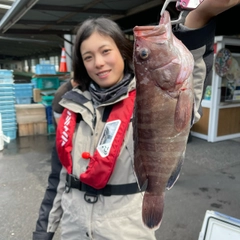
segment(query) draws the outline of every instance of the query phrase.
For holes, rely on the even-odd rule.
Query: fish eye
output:
[[[141,50],[140,48],[139,54],[142,59],[144,59],[148,58],[149,52],[147,48],[142,48]]]

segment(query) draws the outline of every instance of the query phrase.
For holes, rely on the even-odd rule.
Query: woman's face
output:
[[[124,75],[123,73],[124,69],[124,61],[120,52],[117,46],[112,38],[108,36],[102,35],[97,32],[93,32],[91,36],[82,42],[80,47],[80,51],[83,61],[85,67],[87,72],[91,79],[95,82],[102,88],[108,88],[112,86],[121,81]]]

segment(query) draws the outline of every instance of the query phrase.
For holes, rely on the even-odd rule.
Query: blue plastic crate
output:
[[[12,83],[15,81],[11,78],[5,78],[1,79],[0,77],[0,84],[3,83]]]
[[[16,120],[16,113],[15,109],[10,110],[12,109],[7,109],[5,110],[1,110],[0,113],[1,113],[2,119],[10,119],[15,118]]]
[[[14,91],[8,91],[10,92],[5,91],[7,92],[1,91],[0,92],[0,97],[8,96],[14,98],[15,98]]]
[[[16,139],[17,128],[16,127],[13,127],[9,128],[3,128],[2,130],[4,135],[10,138],[10,140],[12,140]]]
[[[30,97],[16,97],[16,104],[31,104],[32,100],[32,98]]]
[[[13,95],[9,95],[11,96],[0,96],[0,105],[5,104],[5,102],[14,101],[15,100],[15,96]]]
[[[24,97],[24,98],[28,97],[32,97],[33,95],[33,86],[35,86],[31,83],[21,83],[19,84],[14,84],[15,92],[15,96],[16,98],[20,97],[20,98]]]
[[[47,123],[49,124],[53,124],[53,117],[52,110],[52,106],[45,106],[46,113]]]
[[[8,87],[1,86],[5,84],[0,84],[0,97],[7,96],[13,96],[14,94],[14,87],[12,86],[10,87],[10,83]],[[11,84],[11,86],[12,85],[14,84]]]
[[[52,102],[54,98],[54,96],[42,96],[42,104],[46,106],[51,106],[52,104]]]
[[[13,72],[12,70],[0,69],[0,83],[13,83]]]
[[[7,85],[9,86],[3,86],[1,85],[6,85],[4,84],[0,84],[0,92],[14,92],[15,88],[14,90],[13,84],[6,84]]]
[[[47,128],[48,130],[48,134],[55,134],[55,125],[53,124],[48,124]]]
[[[0,89],[3,88],[14,88],[14,85],[16,84],[12,83],[0,83]]]
[[[16,117],[12,117],[14,118],[2,118],[2,124],[9,124],[16,123]]]
[[[32,78],[30,82],[34,84],[34,88],[37,88],[43,90],[52,89],[56,89],[58,88],[60,83],[59,82],[59,78],[57,77],[43,77],[39,78]]]
[[[14,106],[15,102],[15,98],[14,100],[8,101],[0,101],[0,112],[6,110],[11,109],[15,110],[15,104]]]
[[[13,70],[1,69],[0,70],[0,78],[11,77],[13,77]]]
[[[2,122],[2,129],[9,128],[16,128],[17,124],[17,122],[15,121],[12,121],[8,122]]]
[[[55,65],[49,64],[37,64],[35,67],[35,73],[39,75],[40,74],[54,74],[55,76],[56,72]]]

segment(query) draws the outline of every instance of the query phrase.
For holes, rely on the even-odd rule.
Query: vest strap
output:
[[[144,187],[140,190],[137,183],[133,183],[116,185],[111,185],[107,184],[104,188],[100,189],[96,189],[82,182],[72,174],[67,174],[66,181],[66,191],[69,192],[71,188],[77,189],[80,191],[86,192],[88,194],[92,196],[96,196],[101,195],[105,196],[118,195],[125,195],[138,193],[144,191],[145,191],[145,187]]]

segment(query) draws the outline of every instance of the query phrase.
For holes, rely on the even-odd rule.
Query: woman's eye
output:
[[[103,50],[103,53],[107,53],[111,50],[110,49],[107,49]]]
[[[91,56],[86,56],[84,59],[84,61],[87,61],[91,59]]]
[[[139,54],[142,59],[144,59],[148,58],[149,54],[149,52],[147,48],[142,48],[141,50],[140,48]]]

